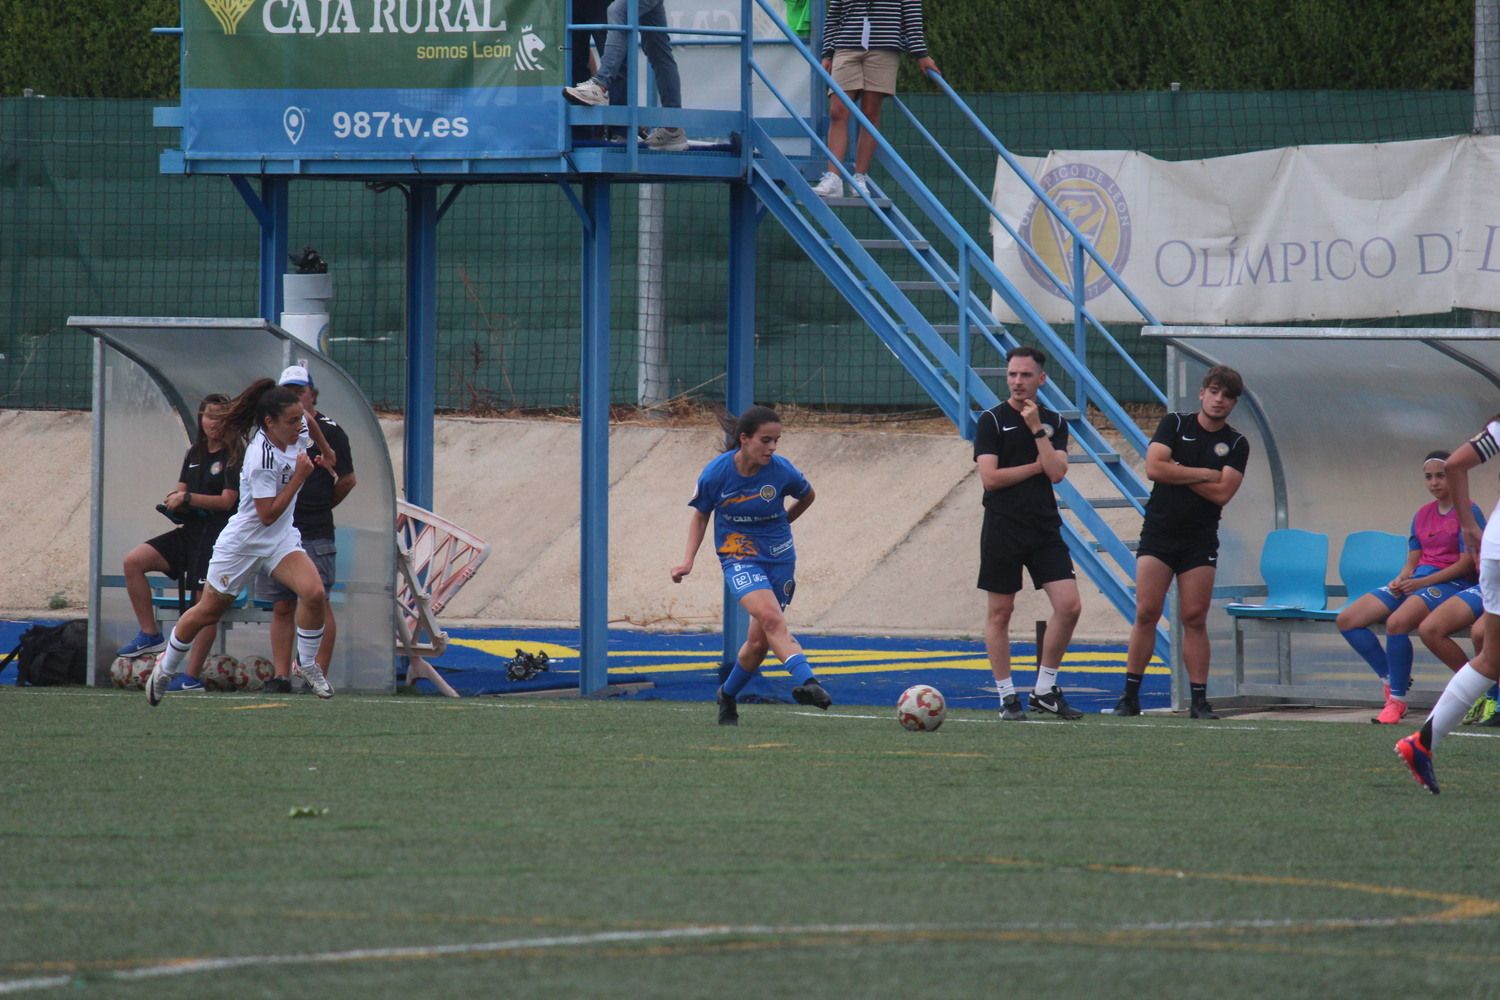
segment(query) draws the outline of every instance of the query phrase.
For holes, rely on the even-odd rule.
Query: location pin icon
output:
[[[295,106],[288,106],[283,113],[283,126],[285,133],[293,145],[298,144],[304,130],[305,120],[303,110]]]

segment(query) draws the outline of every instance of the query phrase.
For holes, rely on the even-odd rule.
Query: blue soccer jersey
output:
[[[811,490],[810,484],[792,463],[778,455],[772,456],[769,464],[750,476],[740,475],[734,463],[736,450],[723,453],[708,464],[700,475],[690,506],[706,515],[713,513],[715,547],[721,561],[792,562],[796,558],[784,497],[801,499]]]

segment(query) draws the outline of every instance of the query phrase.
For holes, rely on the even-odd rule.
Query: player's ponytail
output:
[[[723,452],[738,449],[742,436],[752,436],[762,426],[769,423],[782,423],[776,412],[766,406],[752,405],[736,418],[726,412],[716,414],[724,434]]]
[[[255,381],[227,404],[221,418],[225,437],[247,441],[264,422],[259,415],[263,398],[272,390],[278,388],[274,380],[266,377]]]

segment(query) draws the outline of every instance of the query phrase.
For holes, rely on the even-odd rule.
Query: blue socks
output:
[[[744,670],[737,662],[723,683],[722,688],[725,695],[731,697],[737,696],[755,675]]]
[[[1404,700],[1408,690],[1412,673],[1413,649],[1409,635],[1401,634],[1388,634],[1386,643],[1389,672],[1388,676],[1392,697]]]
[[[805,655],[799,652],[790,657],[784,665],[792,677],[795,685],[800,686],[816,678]],[[744,670],[737,662],[721,685],[726,696],[735,697],[749,684],[756,674]]]
[[[1377,676],[1384,680],[1389,676],[1386,655],[1374,633],[1368,628],[1362,627],[1340,632],[1352,648],[1363,657]],[[1407,646],[1407,667],[1409,676],[1411,657],[1411,647],[1408,639]]]
[[[816,678],[805,654],[800,652],[791,656],[784,664],[785,669],[790,673],[796,686],[801,686]]]

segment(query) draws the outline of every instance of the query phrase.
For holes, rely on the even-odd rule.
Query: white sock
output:
[[[1006,698],[1015,695],[1015,688],[1012,677],[1008,677],[1003,680],[997,680],[996,685],[999,697],[1002,704]]]
[[[1477,698],[1484,694],[1493,682],[1473,668],[1468,662],[1451,678],[1428,717],[1431,727],[1431,745],[1429,751],[1435,750],[1439,738],[1454,731]]]
[[[174,627],[167,643],[167,647],[160,655],[159,664],[163,672],[169,676],[174,675],[178,672],[183,659],[190,651],[191,643],[185,643],[179,638],[175,627]]]
[[[299,664],[316,664],[316,656],[324,634],[324,628],[320,627],[314,630],[308,630],[297,626],[296,633],[296,641],[298,660]]]
[[[1034,694],[1046,694],[1057,684],[1058,668],[1039,665],[1034,688]]]

